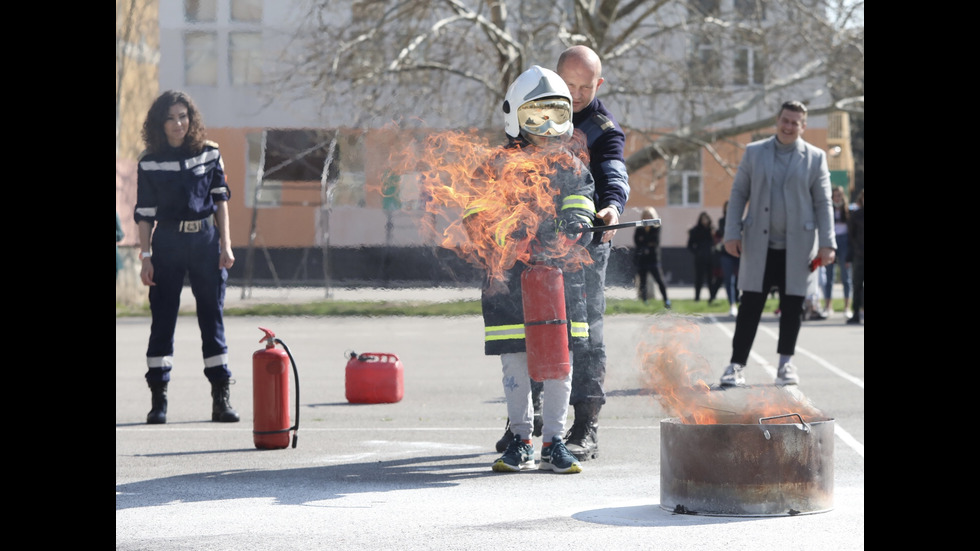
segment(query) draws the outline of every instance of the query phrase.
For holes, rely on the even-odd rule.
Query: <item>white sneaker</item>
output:
[[[736,317],[738,313],[738,309],[736,305],[732,304],[729,311],[731,317]]]
[[[848,320],[852,319],[853,317],[853,312],[850,310],[845,310],[844,313],[844,317]]]
[[[778,368],[775,383],[776,386],[798,385],[799,379],[795,366],[790,363],[787,363]]]
[[[744,366],[736,363],[730,363],[727,367],[720,379],[720,384],[722,387],[744,385],[745,383],[745,379],[743,373]]]

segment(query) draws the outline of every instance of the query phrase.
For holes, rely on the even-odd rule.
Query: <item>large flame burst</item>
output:
[[[712,388],[706,381],[717,375],[705,358],[694,352],[701,335],[701,326],[692,320],[677,316],[655,316],[645,339],[638,347],[638,355],[645,385],[651,390],[669,416],[677,417],[685,424],[757,424],[764,418],[784,416],[794,413],[800,414],[805,420],[824,415],[800,394],[770,385],[743,387],[724,391]],[[783,417],[767,422],[790,423],[798,421],[793,417]]]
[[[567,151],[587,151],[579,132],[567,149],[555,147],[502,148],[473,133],[444,131],[433,133],[393,151],[390,158],[390,170],[399,173],[415,172],[419,175],[420,197],[427,215],[422,221],[423,232],[435,238],[441,247],[454,251],[463,259],[486,270],[489,280],[503,280],[507,271],[518,262],[531,263],[533,252],[536,261],[544,258],[570,272],[592,261],[584,247],[570,240],[556,239],[546,248],[532,248],[539,228],[556,218],[555,199],[559,192],[550,182],[558,168],[575,169],[574,159]],[[479,216],[464,216],[478,210]]]

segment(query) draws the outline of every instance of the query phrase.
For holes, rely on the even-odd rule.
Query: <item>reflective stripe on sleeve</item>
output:
[[[565,210],[573,208],[582,209],[594,213],[595,211],[595,205],[591,198],[580,195],[569,195],[563,199],[562,203],[561,210]]]

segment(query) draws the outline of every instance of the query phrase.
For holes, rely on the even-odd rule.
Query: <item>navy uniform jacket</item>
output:
[[[204,219],[217,212],[216,201],[228,201],[230,197],[222,160],[217,143],[207,140],[203,149],[198,155],[192,155],[181,148],[172,148],[160,153],[142,153],[138,162],[137,199],[134,217],[136,222],[157,220],[166,222]]]
[[[483,316],[485,328],[485,355],[494,355],[526,351],[525,342],[523,307],[521,291],[521,274],[527,265],[518,261],[506,274],[506,291],[491,293],[484,287],[481,298]],[[567,223],[580,222],[591,227],[595,214],[595,206],[591,199],[594,192],[594,180],[582,161],[568,153],[577,169],[556,166],[556,173],[550,176],[551,185],[561,191],[555,198],[555,210],[561,220]],[[566,316],[569,321],[569,345],[571,349],[579,349],[585,345],[589,336],[584,289],[584,270],[563,271],[565,291]],[[550,223],[553,228],[554,221],[544,221],[545,228]],[[592,237],[587,233],[580,242]],[[474,211],[470,216],[478,216],[480,211]]]
[[[587,107],[573,115],[573,124],[576,131],[581,130],[585,135],[590,157],[590,170],[595,181],[595,192],[593,198],[597,211],[609,206],[615,206],[621,215],[629,196],[630,190],[624,156],[625,134],[613,116],[597,96]]]

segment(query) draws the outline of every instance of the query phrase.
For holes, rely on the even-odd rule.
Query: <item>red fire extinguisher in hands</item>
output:
[[[286,448],[289,444],[289,432],[293,430],[292,447],[296,448],[299,422],[299,389],[298,374],[295,363],[287,347],[271,330],[259,327],[266,335],[258,342],[266,342],[266,347],[253,353],[253,440],[257,449],[277,449]],[[290,363],[292,363],[295,383],[295,424],[290,427],[289,406],[289,387],[288,376]],[[277,343],[282,345],[283,351],[275,347]]]
[[[528,370],[531,378],[537,381],[566,378],[571,370],[568,343],[568,332],[569,322],[566,311],[563,273],[560,268],[543,263],[539,261],[528,266],[521,274],[521,286]]]

